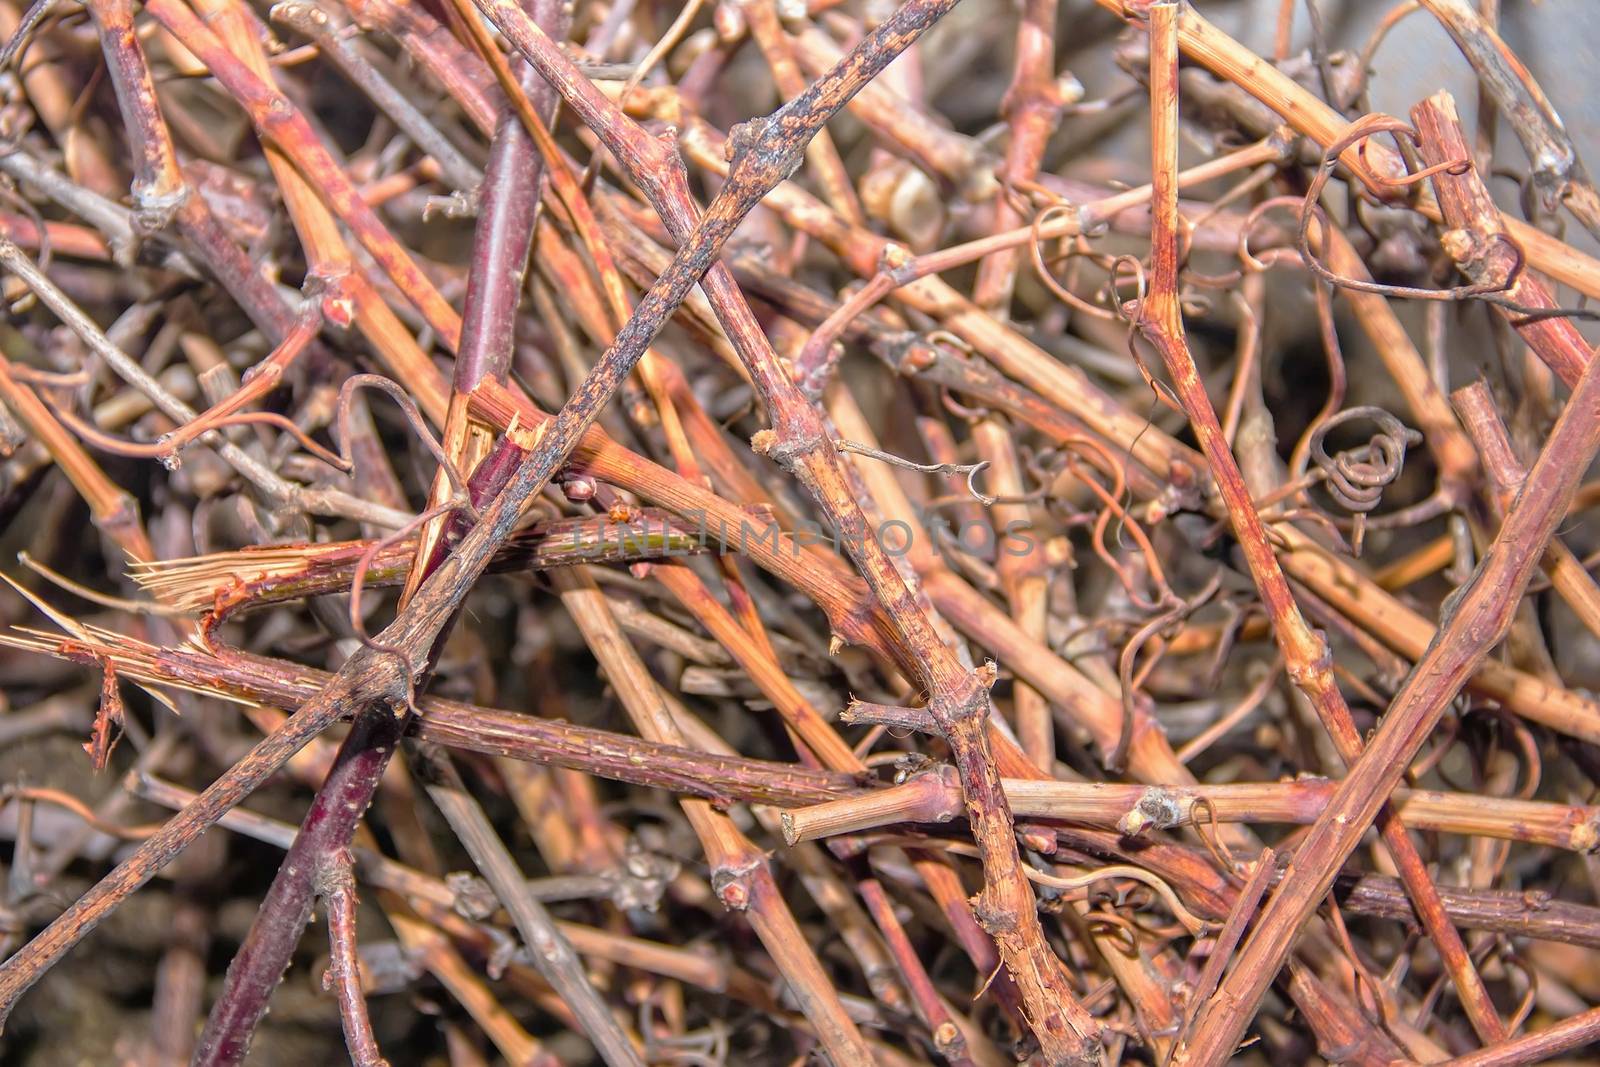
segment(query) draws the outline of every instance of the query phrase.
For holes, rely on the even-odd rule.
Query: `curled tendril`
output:
[[[1105,944],[1107,940],[1114,939],[1119,950],[1127,957],[1134,958],[1139,955],[1139,932],[1135,922],[1107,908],[1099,908],[1087,913],[1084,918],[1088,926],[1100,935],[1100,943]]]
[[[1089,438],[1077,437],[1064,442],[1061,450],[1053,454],[1059,461],[1055,469],[1067,471],[1092,493],[1102,504],[1094,520],[1092,542],[1095,553],[1117,577],[1135,605],[1147,611],[1156,611],[1173,598],[1160,557],[1140,524],[1127,510],[1128,490],[1125,467],[1101,445]],[[1113,520],[1117,522],[1117,537],[1127,531],[1145,559],[1148,579],[1156,592],[1153,600],[1141,592],[1139,579],[1130,568],[1121,562],[1106,543],[1106,535]],[[1085,465],[1110,479],[1109,488],[1085,470]],[[1044,482],[1044,475],[1036,470],[1036,475]]]
[[[379,374],[354,374],[344,382],[339,392],[335,425],[335,434],[342,459],[353,467],[354,459],[350,443],[349,422],[354,393],[363,388],[377,389],[392,398],[401,409],[409,425],[428,452],[440,464],[458,498],[454,505],[463,507],[473,519],[478,517],[463,477],[432,433],[417,406],[397,383]]]
[[[1307,267],[1324,281],[1343,289],[1406,299],[1450,301],[1487,297],[1511,289],[1526,265],[1520,246],[1504,234],[1494,234],[1491,238],[1506,245],[1515,255],[1514,265],[1504,278],[1445,289],[1434,289],[1389,285],[1337,274],[1321,262],[1311,249],[1311,224],[1314,217],[1325,232],[1331,232],[1331,225],[1319,202],[1321,194],[1344,152],[1379,134],[1403,136],[1413,144],[1420,144],[1420,137],[1410,125],[1392,116],[1374,113],[1353,121],[1343,134],[1327,146],[1320,164],[1301,202],[1297,240],[1301,256]],[[1463,173],[1472,166],[1471,161],[1455,160],[1400,178],[1382,177],[1366,167],[1378,184],[1397,187],[1439,172]],[[1358,149],[1364,165],[1365,158]]]
[[[1216,275],[1204,274],[1194,269],[1189,262],[1194,234],[1203,228],[1227,206],[1264,185],[1278,173],[1278,164],[1271,163],[1255,169],[1252,173],[1207,207],[1203,213],[1192,219],[1180,213],[1180,265],[1186,285],[1207,289],[1223,289],[1237,284],[1249,271],[1248,267]],[[1247,241],[1248,225],[1241,233],[1241,242]]]
[[[1056,279],[1044,255],[1041,228],[1055,215],[1076,209],[1067,204],[1057,204],[1045,209],[1036,216],[1031,224],[1032,232],[1029,248],[1032,263],[1041,282],[1060,300],[1076,310],[1096,318],[1114,321],[1115,313],[1084,300]],[[1068,252],[1070,258],[1078,253]],[[1082,243],[1081,237],[1077,240]]]
[[[1156,636],[1170,636],[1174,628],[1207,603],[1220,589],[1222,576],[1219,570],[1196,596],[1188,600],[1181,600],[1167,591],[1171,599],[1170,606],[1140,627],[1126,644],[1119,657],[1119,673],[1123,714],[1118,740],[1106,763],[1110,770],[1120,773],[1125,767],[1128,753],[1134,737],[1136,718],[1136,694],[1149,672],[1164,650],[1159,648],[1145,669],[1136,678],[1133,667],[1143,646]]]
[[[1397,418],[1381,407],[1363,406],[1348,409],[1320,420],[1306,436],[1306,451],[1325,481],[1325,489],[1337,504],[1353,514],[1352,551],[1359,555],[1369,522],[1368,516],[1380,503],[1384,490],[1396,481],[1402,472],[1407,449],[1423,441],[1422,434],[1403,425]],[[1379,427],[1366,444],[1330,456],[1325,447],[1326,435],[1337,426],[1360,419],[1373,420]],[[1429,515],[1437,510],[1443,498],[1437,493],[1432,499],[1401,511],[1407,517]],[[1298,450],[1297,469],[1303,470],[1306,456]],[[1382,521],[1387,525],[1394,516],[1385,516]]]
[[[1231,879],[1242,882],[1245,867],[1233,854],[1217,832],[1221,824],[1211,800],[1205,797],[1196,797],[1191,804],[1191,821],[1198,836],[1222,872]],[[1203,810],[1206,816],[1203,822],[1200,816]]]
[[[40,394],[61,423],[91,447],[107,453],[132,458],[155,458],[171,469],[177,465],[171,433],[152,443],[133,442],[102,431],[89,422],[58,403],[46,392]],[[236,412],[207,418],[205,431],[219,430],[238,425],[266,425],[288,434],[310,455],[344,473],[349,473],[352,468],[349,459],[333,453],[315,441],[300,427],[283,415],[271,412]]]
[[[1445,161],[1402,176],[1392,177],[1384,175],[1369,167],[1375,179],[1379,184],[1392,188],[1405,188],[1432,177],[1437,174],[1444,173],[1454,176],[1460,176],[1473,169],[1472,161],[1465,158]],[[1366,166],[1366,145],[1364,141],[1356,152]]]
[[[976,477],[991,465],[986,460],[971,464],[945,463],[918,463],[876,448],[845,439],[838,439],[836,444],[839,451],[863,456],[905,469],[931,474],[965,475],[967,491],[984,506],[992,506],[999,498],[983,493],[977,486]]]
[[[1138,257],[1128,254],[1122,254],[1112,260],[1109,273],[1110,277],[1108,281],[1109,297],[1116,315],[1122,319],[1136,320],[1144,305],[1148,290],[1146,274],[1143,262]],[[1119,286],[1120,279],[1119,274],[1125,264],[1132,267],[1132,279],[1135,284],[1135,295],[1132,300],[1123,300],[1120,295]]]
[[[1386,36],[1403,19],[1421,8],[1420,0],[1403,0],[1384,14],[1360,50],[1355,68],[1359,76],[1354,98],[1359,101],[1366,97],[1368,86],[1368,79],[1377,53]]]
[[[1265,250],[1259,256],[1250,249],[1250,237],[1262,218],[1270,211],[1281,208],[1298,208],[1303,204],[1303,198],[1294,196],[1280,196],[1264,200],[1254,206],[1246,216],[1239,233],[1237,254],[1243,265],[1244,274],[1263,273],[1272,268],[1280,260],[1291,256],[1296,262],[1301,260],[1301,253],[1297,248],[1281,246]]]
[[[1559,214],[1550,214],[1545,211],[1534,174],[1521,172],[1505,167],[1494,167],[1489,176],[1510,181],[1517,187],[1518,206],[1526,222],[1544,228],[1559,240],[1565,239],[1565,219]]]
[[[1344,410],[1323,420],[1310,436],[1310,457],[1325,476],[1327,490],[1342,507],[1357,513],[1367,513],[1376,508],[1386,487],[1392,484],[1402,473],[1407,449],[1423,441],[1421,433],[1407,427],[1396,417],[1381,407],[1368,405]],[[1339,426],[1361,419],[1371,420],[1380,427],[1366,445],[1330,456],[1326,449],[1326,435]]]
[[[970,424],[976,423],[991,415],[992,409],[983,405],[969,405],[955,399],[953,394],[949,387],[941,385],[939,394],[941,406],[953,416]]]

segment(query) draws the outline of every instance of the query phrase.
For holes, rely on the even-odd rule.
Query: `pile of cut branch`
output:
[[[1497,0],[1404,0],[1355,40],[1329,0],[1183,3],[1178,0],[429,0],[33,0],[0,0],[0,515],[11,583],[0,603],[0,831],[10,844],[0,907],[0,1009],[6,1063],[707,1064],[914,1064],[1533,1063],[1600,1043],[1600,701],[1600,586],[1596,582],[1600,392],[1585,301],[1600,296],[1600,199],[1538,73],[1563,68],[1505,45]],[[1475,99],[1431,91],[1402,116],[1373,110],[1372,88],[1407,62],[1418,23],[1449,42]],[[1276,46],[1259,56],[1207,20],[1211,8],[1268,20]]]

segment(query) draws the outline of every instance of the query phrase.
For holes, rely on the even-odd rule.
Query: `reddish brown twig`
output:
[[[315,879],[318,895],[322,898],[327,915],[331,960],[325,981],[335,990],[339,1003],[341,1020],[352,1061],[358,1067],[386,1067],[387,1062],[382,1056],[372,1032],[362,988],[356,938],[355,914],[357,902],[351,859],[348,853],[341,850],[325,860]]]
[[[1302,133],[1326,148],[1344,135],[1348,122],[1332,107],[1211,24],[1192,8],[1185,8],[1179,20],[1180,47],[1190,57],[1246,90]],[[1504,220],[1515,241],[1525,250],[1530,265],[1594,297],[1600,289],[1600,263],[1553,239],[1531,225],[1509,217]],[[1346,149],[1343,161],[1362,182],[1382,197],[1386,191],[1377,175],[1394,176],[1405,170],[1396,152],[1383,146],[1372,150],[1363,158],[1357,145]],[[1119,0],[1096,0],[1102,6],[1123,18],[1142,7]],[[1417,206],[1436,218],[1440,206],[1423,199]]]
[[[663,180],[674,172],[643,132],[632,127],[549,47],[549,41],[511,5],[497,0],[477,0],[481,8],[605,140],[644,188],[653,189],[665,221],[686,240],[667,272],[651,288],[609,351],[636,361],[655,329],[639,329],[682,300],[703,274],[717,311],[764,397],[773,426],[756,446],[804,481],[834,522],[910,652],[908,665],[933,695],[929,706],[957,754],[976,836],[983,850],[988,878],[978,909],[1022,989],[1035,1031],[1052,1063],[1076,1061],[1094,1056],[1093,1029],[1042,936],[1025,881],[1017,876],[1018,858],[982,721],[988,710],[987,693],[974,674],[963,669],[935,634],[871,531],[844,478],[832,444],[813,408],[798,393],[723,267],[711,263],[737,222],[798,163],[800,151],[828,116],[950,6],[948,0],[908,3],[882,24],[828,77],[822,78],[757,130],[748,127],[733,141],[731,178],[689,235],[684,201],[667,199]]]
[[[1526,483],[1527,470],[1516,454],[1509,436],[1495,408],[1488,386],[1480,380],[1455,391],[1452,400],[1482,457],[1484,470],[1491,483],[1492,492],[1491,505],[1495,518],[1502,518]],[[1559,537],[1553,537],[1546,550],[1543,566],[1556,590],[1578,618],[1593,632],[1600,634],[1600,590],[1581,562]]]
[[[1507,119],[1507,124],[1521,143],[1533,166],[1532,179],[1544,198],[1546,210],[1553,210],[1563,203],[1590,233],[1600,239],[1600,197],[1558,114],[1544,92],[1487,19],[1464,0],[1421,0],[1422,4],[1444,26],[1477,73],[1484,94]]]
[[[1516,1067],[1520,1065],[1537,1063],[1592,1044],[1600,1037],[1600,1009],[1590,1009],[1537,1032],[1470,1054],[1445,1060],[1442,1067]]]
[[[1600,377],[1586,369],[1530,474],[1529,482],[1426,653],[1418,662],[1365,751],[1301,846],[1300,854],[1308,858],[1292,870],[1264,907],[1256,928],[1218,994],[1215,1008],[1201,1015],[1186,1063],[1219,1064],[1231,1055],[1254,1007],[1276,974],[1295,932],[1324,894],[1342,864],[1469,673],[1509,629],[1513,609],[1600,443]]]
[[[1300,612],[1186,344],[1178,295],[1178,234],[1176,212],[1178,6],[1169,2],[1150,5],[1152,130],[1155,195],[1149,295],[1138,305],[1137,327],[1163,359],[1181,403],[1200,442],[1269,617],[1290,678],[1307,697],[1346,763],[1354,765],[1362,752],[1361,738],[1333,675],[1330,652],[1324,640],[1310,629]],[[1424,863],[1400,821],[1391,812],[1384,815],[1379,827],[1479,1034],[1487,1042],[1503,1036],[1503,1026],[1458,933],[1449,922]],[[1195,1042],[1206,1040],[1214,1010],[1203,1010],[1195,1021]]]
[[[1596,837],[1590,649],[1600,628],[1588,527],[1600,487],[1575,493],[1525,590],[1494,533],[1569,472],[1525,469],[1589,361],[1581,293],[1600,291],[1600,266],[1560,238],[1559,196],[1586,211],[1581,126],[1559,129],[1562,69],[1504,47],[1497,0],[1405,0],[1386,12],[1360,52],[1327,4],[1280,3],[1276,60],[1265,63],[1182,4],[1120,0],[1065,24],[1049,0],[996,8],[926,0],[880,10],[824,0],[662,5],[456,0],[429,8],[372,0],[271,11],[234,0],[98,1],[85,19],[41,3],[2,3],[0,150],[0,527],[51,599],[15,587],[54,626],[0,634],[0,714],[13,859],[0,902],[1,1006],[171,857],[172,889],[141,892],[139,921],[100,925],[94,948],[123,961],[159,954],[149,1019],[128,1040],[60,1016],[49,993],[11,1012],[9,1036],[46,1059],[191,1058],[208,982],[222,983],[199,1059],[236,1059],[249,1041],[373,1063],[401,1031],[418,1054],[548,1065],[589,1032],[622,1059],[720,1063],[748,1048],[855,1063],[1180,1059],[1255,1015],[1241,1059],[1304,1056],[1374,1067],[1464,1053],[1514,1060],[1586,1035],[1583,952],[1600,945],[1600,913],[1577,894]],[[1482,85],[1475,141],[1439,100],[1412,121],[1356,113],[1425,69],[1399,70],[1427,7],[1445,20]],[[328,888],[332,994],[303,1015],[300,922]],[[260,911],[226,980],[206,933],[245,896]],[[283,872],[250,869],[229,834],[175,854],[214,822],[282,852]],[[115,1011],[136,1006],[72,957],[49,976]],[[1520,174],[1495,129],[1500,112],[1539,156]],[[1358,743],[1400,689],[1376,771]],[[493,879],[447,875],[463,841]],[[1446,399],[1465,371],[1493,382],[1460,395],[1465,433]],[[1428,648],[1490,641],[1508,613],[1503,655]],[[1174,82],[1182,84],[1185,170],[1174,159]],[[1484,556],[1492,590],[1451,592]],[[112,875],[77,904],[69,872]],[[541,973],[528,946],[550,943],[563,965]],[[267,807],[310,814],[305,828],[260,816]],[[1252,1001],[1280,965],[1284,1000]],[[360,944],[348,870],[364,884]],[[142,799],[178,813],[145,826]],[[429,819],[425,784],[452,816]]]

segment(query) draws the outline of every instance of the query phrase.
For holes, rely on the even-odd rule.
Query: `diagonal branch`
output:
[[[1179,240],[1177,212],[1178,4],[1160,1],[1149,6],[1154,194],[1150,292],[1137,312],[1140,332],[1161,353],[1179,399],[1200,442],[1270,620],[1290,677],[1307,697],[1346,763],[1353,763],[1361,754],[1360,734],[1334,678],[1330,652],[1321,636],[1313,632],[1300,612],[1185,341],[1178,290]],[[1383,838],[1450,973],[1476,1030],[1486,1042],[1501,1039],[1505,1030],[1458,933],[1450,923],[1426,867],[1398,816],[1386,808],[1379,823]],[[1202,1013],[1196,1027],[1207,1021]]]
[[[681,247],[595,370],[597,375],[616,351],[629,352],[629,368],[655,334],[639,328],[676,307],[703,274],[706,293],[764,402],[772,426],[752,443],[803,482],[822,508],[896,630],[903,664],[930,695],[929,708],[954,753],[972,828],[984,862],[985,882],[976,909],[1019,988],[1031,1023],[1049,1063],[1090,1062],[1099,1059],[1095,1025],[1077,1000],[1061,964],[1047,945],[1021,865],[1010,816],[990,749],[986,720],[990,707],[986,685],[949,650],[877,539],[842,468],[837,448],[814,407],[806,400],[776,356],[727,269],[714,261],[738,222],[802,162],[805,143],[855,92],[953,5],[955,0],[910,0],[882,23],[830,72],[768,118],[737,126],[728,139],[731,167],[727,183],[698,222],[684,188],[680,160],[633,124],[508,0],[474,1],[609,147],[631,179],[644,190]]]
[[[1182,1062],[1187,1065],[1217,1065],[1229,1058],[1292,945],[1296,933],[1327,892],[1333,880],[1468,677],[1509,631],[1515,610],[1600,443],[1600,374],[1591,358],[1498,534],[1444,618],[1444,622],[1391,704],[1375,736],[1301,844],[1284,880],[1263,908],[1256,927],[1209,1008],[1197,1019],[1195,1039]]]

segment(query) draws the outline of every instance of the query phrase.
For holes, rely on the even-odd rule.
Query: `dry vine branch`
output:
[[[1555,51],[1510,49],[1568,23],[1487,0],[1402,0],[1358,40],[1362,4],[1153,0],[640,2],[95,0],[86,11],[0,0],[0,296],[0,526],[26,574],[0,597],[0,1014],[22,1060],[234,1063],[258,1055],[365,1063],[910,1063],[1529,1062],[1593,1043],[1599,713],[1596,485],[1577,486],[1596,440],[1590,340],[1600,265],[1562,237],[1562,211],[1592,229],[1591,124]],[[1479,78],[1479,124],[1469,139],[1443,96],[1401,119],[1365,113],[1380,95],[1422,99],[1435,68]],[[1221,32],[1256,16],[1277,29],[1270,61]],[[329,938],[302,937],[321,899]]]
[[[1297,862],[1265,906],[1230,975],[1225,979],[1210,1008],[1197,1019],[1195,1037],[1186,1052],[1185,1063],[1218,1064],[1230,1056],[1248,1022],[1248,1016],[1276,974],[1295,932],[1331,885],[1335,875],[1470,672],[1505,635],[1511,624],[1511,613],[1600,445],[1600,375],[1591,374],[1592,361],[1581,377],[1497,537],[1452,606],[1437,636],[1413,669],[1376,734],[1300,848],[1310,858]]]
[[[1150,6],[1153,169],[1154,173],[1152,260],[1148,295],[1138,303],[1136,326],[1162,357],[1180,401],[1203,448],[1281,650],[1289,678],[1303,692],[1334,741],[1342,759],[1354,766],[1361,755],[1361,739],[1333,673],[1328,645],[1304,620],[1203,386],[1186,342],[1178,293],[1177,159],[1178,69],[1178,4],[1156,3]],[[1459,935],[1447,919],[1437,891],[1416,848],[1400,820],[1388,810],[1379,817],[1383,837],[1480,1037],[1488,1043],[1503,1038],[1504,1028]],[[1196,1018],[1194,1043],[1205,1041],[1215,1008],[1203,1008]]]

